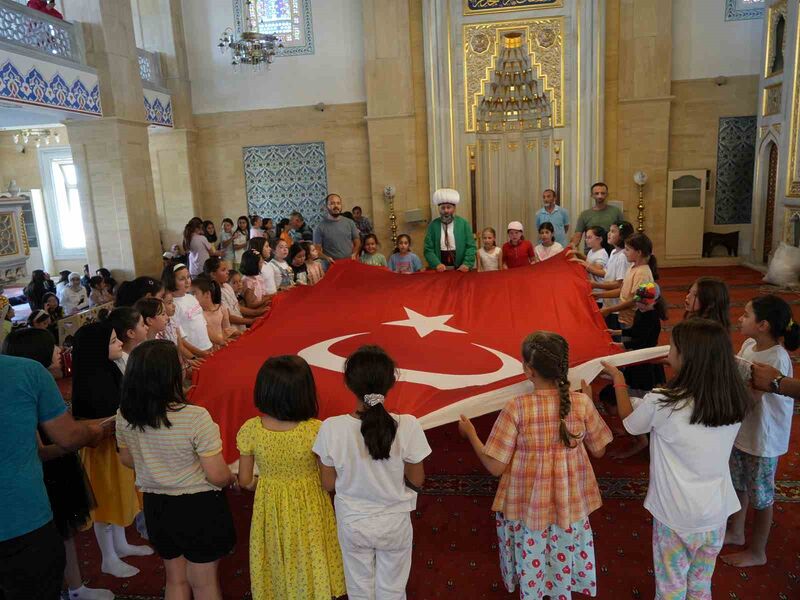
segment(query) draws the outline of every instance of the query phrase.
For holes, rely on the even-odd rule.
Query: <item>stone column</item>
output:
[[[670,117],[671,109],[672,3],[659,0],[608,0],[606,7],[606,104],[605,171],[611,197],[624,201],[626,218],[636,226],[637,218],[638,189],[633,181],[633,173],[642,169],[649,176],[644,190],[645,218],[645,233],[652,239],[656,256],[663,258],[665,247],[666,215]]]
[[[194,216],[205,214],[201,205],[197,172],[195,165],[196,132],[193,119],[191,92],[182,15],[181,0],[133,0],[134,26],[140,47],[148,51],[160,53],[164,84],[171,92],[174,128],[157,127],[150,130],[150,149],[156,204],[162,241],[165,247],[180,242],[184,225]]]
[[[92,268],[105,267],[111,269],[124,278],[145,274],[158,275],[161,269],[161,251],[150,164],[148,125],[145,119],[142,88],[134,39],[130,3],[116,0],[70,0],[68,18],[83,23],[87,62],[98,71],[101,101],[104,117],[96,120],[66,122],[71,150],[77,171],[86,238],[88,260]]]
[[[421,61],[412,61],[410,9],[409,2],[396,0],[363,0],[365,58],[365,74],[367,97],[367,122],[369,143],[372,205],[371,211],[377,235],[384,245],[383,250],[387,254],[392,251],[388,207],[382,195],[385,185],[394,185],[396,189],[395,210],[397,215],[398,233],[410,231],[403,218],[404,210],[420,208],[427,214],[431,200],[421,196],[422,187],[418,182],[417,144],[426,144],[426,140],[417,140],[418,128],[415,111],[415,84],[423,83],[415,71],[421,69]],[[420,228],[413,232],[417,253],[421,252],[422,237]],[[415,38],[420,39],[421,16],[418,5],[414,4],[419,27],[415,27]]]

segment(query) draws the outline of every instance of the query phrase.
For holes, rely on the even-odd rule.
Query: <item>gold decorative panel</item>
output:
[[[772,72],[772,66],[775,59],[778,41],[780,43],[782,52],[785,60],[789,58],[786,53],[786,44],[787,32],[784,25],[783,35],[778,40],[777,28],[779,17],[783,17],[785,25],[787,22],[787,0],[782,0],[768,8],[767,18],[769,25],[767,33],[766,56],[764,71],[764,77],[767,78],[777,75],[783,72],[783,67]]]
[[[786,244],[793,245],[797,245],[797,242],[800,237],[800,210],[796,207],[785,207],[784,212],[783,229],[784,233],[783,240]]]
[[[782,90],[782,84],[778,83],[764,88],[763,92],[762,109],[762,114],[764,117],[780,113],[781,112]]]
[[[488,13],[540,9],[559,8],[563,6],[563,0],[463,0],[463,14],[467,16]]]
[[[16,223],[16,212],[0,212],[0,257],[7,256],[14,256],[20,253],[18,242]]]
[[[464,76],[466,132],[476,131],[476,115],[478,100],[485,92],[485,87],[489,82],[501,45],[501,40],[504,33],[515,31],[522,32],[530,56],[532,68],[536,70],[552,103],[553,125],[557,127],[564,127],[564,50],[563,46],[564,24],[563,17],[467,24],[463,28]]]
[[[788,159],[785,196],[800,198],[800,165],[798,165],[798,145],[800,141],[798,133],[798,127],[800,124],[800,94],[798,74],[800,63],[800,35],[798,35],[795,42],[794,55],[790,57],[793,61],[794,69],[794,75],[791,90],[792,97],[791,104],[791,116],[789,136]]]

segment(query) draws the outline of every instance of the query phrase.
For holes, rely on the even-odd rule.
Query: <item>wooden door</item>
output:
[[[666,258],[700,258],[702,254],[702,242],[705,218],[705,198],[706,172],[702,170],[691,171],[669,171],[666,241]]]

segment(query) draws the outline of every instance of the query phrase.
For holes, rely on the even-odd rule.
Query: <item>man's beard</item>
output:
[[[440,218],[441,222],[445,224],[449,224],[453,222],[454,218],[454,214],[440,214]]]
[[[328,209],[329,215],[332,217],[336,217],[340,216],[341,212],[341,209],[336,208],[334,209]]]

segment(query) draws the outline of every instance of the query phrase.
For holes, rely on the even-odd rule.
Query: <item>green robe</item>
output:
[[[455,255],[455,268],[465,265],[471,269],[475,267],[475,262],[477,249],[475,240],[468,222],[459,216],[454,216],[453,231],[456,246]],[[424,256],[430,268],[436,268],[441,262],[441,241],[442,223],[440,218],[436,218],[429,224],[424,241]]]

